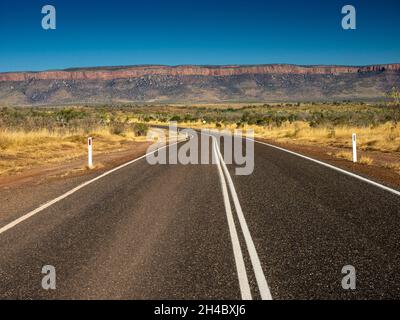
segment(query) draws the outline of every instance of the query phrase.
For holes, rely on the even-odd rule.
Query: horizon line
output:
[[[105,65],[89,66],[75,67],[59,68],[49,69],[35,70],[13,71],[1,71],[0,69],[0,74],[15,73],[38,73],[45,72],[62,71],[71,72],[76,70],[89,69],[114,68],[114,69],[121,68],[150,67],[168,67],[170,68],[187,67],[219,68],[249,67],[262,66],[293,66],[307,68],[317,67],[321,68],[340,67],[357,68],[361,68],[377,66],[400,65],[400,62],[395,62],[391,63],[381,63],[360,65],[344,64],[306,64],[284,63],[272,63],[250,64],[182,64],[172,65],[166,64],[149,64],[115,65]]]

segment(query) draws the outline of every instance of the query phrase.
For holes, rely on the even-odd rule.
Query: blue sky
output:
[[[359,65],[400,62],[400,1],[396,0],[289,0],[272,1],[248,0],[183,0],[115,0],[111,1],[87,0],[46,0],[0,0],[0,71],[43,70],[87,66],[150,64],[164,64],[169,65],[192,64],[210,65],[219,64],[267,64],[274,63]],[[46,4],[55,5],[57,12],[57,30],[47,32],[41,28],[41,7]],[[357,30],[344,31],[341,27],[341,8],[348,3],[357,8]]]

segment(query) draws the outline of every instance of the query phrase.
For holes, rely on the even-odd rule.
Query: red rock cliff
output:
[[[130,78],[135,78],[147,75],[170,75],[175,76],[179,75],[192,76],[196,75],[207,76],[228,76],[246,74],[340,74],[364,72],[389,71],[400,72],[400,64],[388,64],[386,65],[379,65],[359,67],[345,66],[315,66],[275,65],[241,66],[177,66],[173,67],[167,66],[141,66],[125,67],[110,69],[105,68],[89,69],[64,70],[56,71],[30,72],[0,73],[0,81],[12,81],[41,80],[106,80]]]

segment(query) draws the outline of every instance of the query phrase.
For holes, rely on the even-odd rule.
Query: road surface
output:
[[[151,165],[143,158],[99,178],[68,195],[60,194],[62,198],[34,212],[17,212],[0,225],[0,298],[7,299],[268,299],[400,299],[400,196],[312,161],[260,143],[255,143],[255,166],[253,174],[246,176],[235,176],[235,165],[227,165],[227,172],[222,162],[205,165]],[[356,268],[357,290],[343,290],[341,269],[348,264]],[[56,271],[56,290],[43,290],[41,283],[44,276],[41,272],[44,265],[54,266]],[[218,155],[218,149],[210,142],[210,152]]]

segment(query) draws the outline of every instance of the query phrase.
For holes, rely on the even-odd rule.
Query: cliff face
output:
[[[213,103],[234,101],[239,102],[271,102],[302,101],[343,100],[381,100],[393,86],[400,87],[400,64],[360,67],[322,66],[267,65],[251,66],[179,66],[175,67],[159,66],[113,67],[74,69],[55,71],[9,73],[0,73],[0,105],[51,105],[92,103],[96,104],[128,102],[161,103]]]
[[[129,79],[152,75],[177,76],[236,76],[250,74],[265,74],[310,75],[328,75],[351,74],[371,72],[380,72],[387,71],[400,72],[400,64],[390,64],[386,65],[379,65],[359,67],[333,66],[313,66],[309,67],[290,65],[270,65],[248,66],[228,66],[214,67],[192,66],[178,66],[174,67],[162,66],[142,66],[121,68],[116,70],[106,70],[99,68],[95,70],[91,69],[66,70],[54,71],[32,72],[0,73],[0,81],[17,81],[40,80],[102,80]]]

